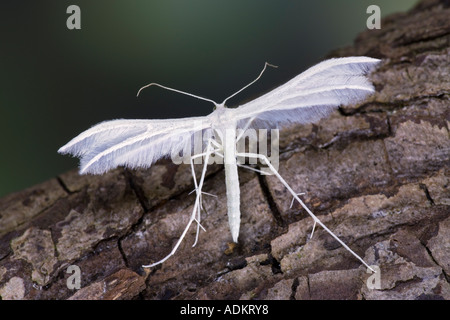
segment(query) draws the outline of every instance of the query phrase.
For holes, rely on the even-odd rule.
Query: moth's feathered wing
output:
[[[327,115],[340,105],[353,104],[364,100],[367,95],[374,92],[373,86],[366,76],[381,60],[368,57],[347,57],[326,60],[310,68],[283,85],[256,99],[236,108],[236,115],[239,127],[243,127],[250,119],[254,119],[251,127],[272,127],[290,122],[297,123],[311,123]]]
[[[232,123],[236,123],[239,128],[243,127],[252,119],[252,127],[258,128],[278,126],[288,122],[303,123],[313,122],[326,115],[340,105],[354,103],[362,100],[375,89],[365,75],[381,60],[366,57],[348,57],[327,60],[318,64],[302,73],[285,84],[258,98],[235,109],[229,109],[227,115],[234,119],[227,119]],[[143,167],[148,167],[159,159],[181,151],[193,137],[195,133],[200,131],[208,137],[212,136],[212,128],[220,127],[221,123],[211,123],[218,118],[212,117],[214,113],[206,117],[198,117],[162,120],[116,120],[103,122],[87,130],[59,149],[60,153],[74,155],[81,158],[80,165],[80,173],[88,173],[101,174],[120,165],[132,168]]]
[[[143,167],[148,167],[159,159],[181,152],[187,143],[191,143],[191,140],[195,133],[200,131],[204,134],[211,125],[206,117],[194,117],[190,118],[159,120],[118,120],[106,121],[96,125],[80,134],[58,150],[60,153],[73,155],[81,158],[80,165],[80,174],[86,173],[101,174],[111,169],[121,166],[132,168]],[[210,131],[205,134],[210,136]]]

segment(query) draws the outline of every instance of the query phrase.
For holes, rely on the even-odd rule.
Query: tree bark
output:
[[[208,232],[201,232],[197,246],[192,248],[196,228],[191,229],[175,255],[160,266],[145,271],[140,265],[155,262],[169,253],[187,223],[194,202],[193,185],[189,166],[162,161],[147,170],[115,170],[101,176],[81,176],[74,170],[41,184],[0,199],[0,295],[2,299],[355,299],[450,299],[450,193],[449,189],[450,53],[450,6],[448,1],[424,0],[409,12],[392,15],[382,20],[381,30],[367,30],[358,36],[353,46],[333,51],[330,56],[365,55],[382,59],[382,64],[371,76],[377,92],[362,104],[343,107],[329,117],[311,125],[289,127],[281,132],[280,173],[295,191],[305,192],[304,201],[322,221],[368,263],[379,267],[379,273],[373,275],[320,227],[309,241],[313,220],[298,206],[289,207],[291,196],[275,177],[239,170],[242,218],[238,246],[232,246],[227,219],[223,168],[217,165],[208,170],[204,191],[215,194],[217,198],[204,195],[202,224]],[[73,288],[75,274],[66,273],[70,265],[79,266],[81,289]]]

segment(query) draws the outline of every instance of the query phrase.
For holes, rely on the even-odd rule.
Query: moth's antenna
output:
[[[161,85],[157,83],[151,83],[142,87],[141,87],[137,93],[137,97],[139,96],[140,92],[144,89],[153,85],[155,85],[167,90],[168,90],[183,94],[199,99],[211,102],[216,106],[218,106],[218,105],[215,101],[199,96],[189,93],[179,90],[175,89],[165,86]]]
[[[222,103],[221,105],[224,105],[227,100],[233,97],[260,79],[260,78],[266,69],[267,65],[268,66],[272,67],[277,68],[278,66],[273,65],[267,62],[265,62],[265,64],[262,70],[257,78],[239,90],[230,96],[225,99]]]

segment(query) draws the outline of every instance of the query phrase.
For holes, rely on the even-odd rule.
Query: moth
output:
[[[276,176],[314,221],[313,232],[317,223],[366,266],[371,269],[366,263],[317,218],[281,176],[265,155],[251,152],[239,152],[235,146],[242,138],[245,131],[251,128],[281,128],[291,123],[303,124],[312,123],[329,114],[341,105],[354,104],[361,101],[374,92],[374,88],[367,76],[381,60],[360,56],[328,59],[314,66],[284,84],[254,100],[234,108],[225,107],[226,101],[257,81],[269,65],[267,62],[257,78],[244,87],[227,98],[221,103],[189,93],[155,83],[151,83],[141,88],[138,93],[143,89],[153,85],[213,103],[215,109],[208,116],[157,120],[115,120],[102,122],[83,132],[58,150],[62,154],[70,154],[80,158],[80,174],[102,174],[119,166],[130,168],[148,168],[157,160],[180,152],[200,133],[203,138],[201,145],[201,151],[190,157],[190,161],[196,194],[196,198],[190,219],[184,231],[172,250],[164,259],[142,267],[152,267],[164,262],[175,253],[191,225],[195,222],[197,227],[195,246],[201,226],[200,221],[202,189],[208,163],[213,155],[222,158],[224,163],[228,218],[232,239],[237,243],[240,226],[240,196],[238,166],[248,167],[237,162],[238,157],[257,159],[269,168],[270,173]],[[202,176],[197,180],[194,169],[194,159],[203,159]]]

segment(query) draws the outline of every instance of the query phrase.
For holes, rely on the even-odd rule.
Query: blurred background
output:
[[[155,1],[142,0],[114,1],[101,0],[91,1],[24,1],[18,0],[0,2],[0,197],[46,180],[77,166],[79,160],[57,154],[58,148],[83,131],[101,121],[122,118],[173,118],[206,115],[212,112],[212,104],[154,87],[147,89],[137,98],[137,89],[150,82],[155,82],[212,99],[219,102],[251,81],[258,75],[265,61],[278,65],[279,69],[268,69],[258,83],[229,101],[228,106],[239,105],[285,82],[319,61],[331,50],[351,44],[358,33],[366,29],[367,7],[373,3],[380,7],[382,16],[409,10],[417,0],[325,0],[315,1],[271,0],[219,1],[205,0],[177,1],[173,0]],[[70,30],[66,27],[67,7],[74,4],[81,8],[81,30]]]

